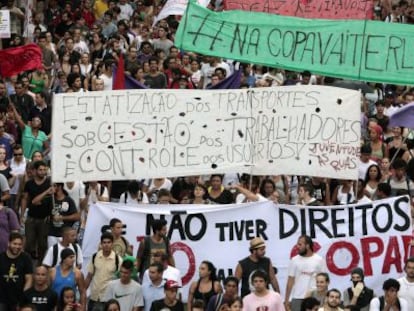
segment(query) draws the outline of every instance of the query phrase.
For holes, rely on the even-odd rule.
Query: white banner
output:
[[[8,10],[0,10],[0,38],[9,38],[11,37],[10,20],[10,11]]]
[[[357,179],[360,138],[360,93],[356,91],[324,86],[290,86],[284,87],[231,90],[131,90],[57,94],[54,98],[53,111],[53,148],[52,167],[53,181],[60,182],[79,180],[112,180],[179,176],[233,172],[261,175],[281,174],[304,175],[349,179]]]
[[[171,15],[178,15],[182,16],[187,8],[188,0],[168,0],[163,7],[157,16],[154,18],[153,25],[154,26],[158,21],[163,19]],[[208,5],[209,1],[203,0],[198,0],[197,3],[204,7]]]
[[[249,240],[256,236],[261,236],[266,242],[266,254],[272,261],[279,271],[277,275],[282,292],[284,292],[287,279],[287,268],[299,235],[306,234],[312,236],[316,251],[326,260],[331,279],[330,287],[342,290],[350,286],[350,271],[357,266],[364,268],[366,284],[376,290],[377,295],[382,294],[380,289],[385,278],[402,276],[404,262],[408,255],[411,238],[411,223],[409,197],[399,197],[375,202],[371,204],[324,207],[314,207],[275,205],[271,202],[250,203],[224,206],[188,205],[148,205],[140,207],[127,207],[120,204],[100,203],[90,209],[83,245],[86,262],[96,251],[100,236],[99,229],[108,224],[111,218],[119,218],[126,226],[126,238],[134,245],[135,256],[139,241],[143,236],[151,234],[150,225],[152,219],[162,217],[168,221],[168,235],[171,240],[173,254],[183,279],[183,294],[187,298],[189,282],[198,279],[198,267],[203,260],[208,260],[214,263],[221,279],[233,273],[238,261],[249,255]]]

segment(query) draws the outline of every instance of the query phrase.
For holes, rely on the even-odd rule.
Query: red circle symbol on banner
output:
[[[182,282],[183,286],[184,286],[190,282],[194,276],[196,269],[195,257],[193,252],[191,248],[187,245],[181,242],[175,242],[171,244],[171,251],[173,255],[176,251],[181,251],[185,253],[188,259],[189,263],[188,269],[184,276],[182,278]]]

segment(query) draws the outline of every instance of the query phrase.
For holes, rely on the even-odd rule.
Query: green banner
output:
[[[186,13],[183,17],[176,35],[175,44],[182,49],[199,53],[296,71],[308,70],[315,74],[351,79],[398,84],[414,84],[414,27],[405,24],[358,20],[332,20],[306,19],[269,14],[240,11],[231,11],[216,13],[189,1]]]

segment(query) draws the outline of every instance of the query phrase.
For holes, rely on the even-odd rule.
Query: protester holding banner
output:
[[[234,202],[234,198],[232,193],[229,190],[225,189],[224,185],[222,183],[223,179],[223,175],[219,175],[213,174],[210,178],[210,186],[208,187],[207,198],[210,201],[219,204],[229,204]]]

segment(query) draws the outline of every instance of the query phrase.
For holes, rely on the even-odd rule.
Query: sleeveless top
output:
[[[52,285],[52,289],[57,293],[58,297],[60,297],[61,292],[64,287],[71,287],[76,293],[76,281],[75,274],[73,269],[72,268],[67,276],[63,276],[61,273],[61,267],[57,265],[56,270],[55,280],[54,280]]]
[[[209,301],[216,293],[214,290],[214,282],[212,279],[211,283],[212,287],[211,290],[205,293],[199,291],[200,281],[201,281],[200,278],[197,282],[197,286],[195,291],[194,294],[194,300],[201,300],[204,302],[204,306],[207,306]]]
[[[243,297],[250,293],[253,289],[251,283],[252,283],[250,279],[253,272],[257,270],[261,270],[267,273],[268,273],[269,269],[270,269],[271,263],[269,258],[265,257],[260,258],[258,262],[255,262],[250,259],[250,257],[246,257],[246,258],[240,261],[239,262],[240,265],[242,269],[241,288],[241,297]]]

